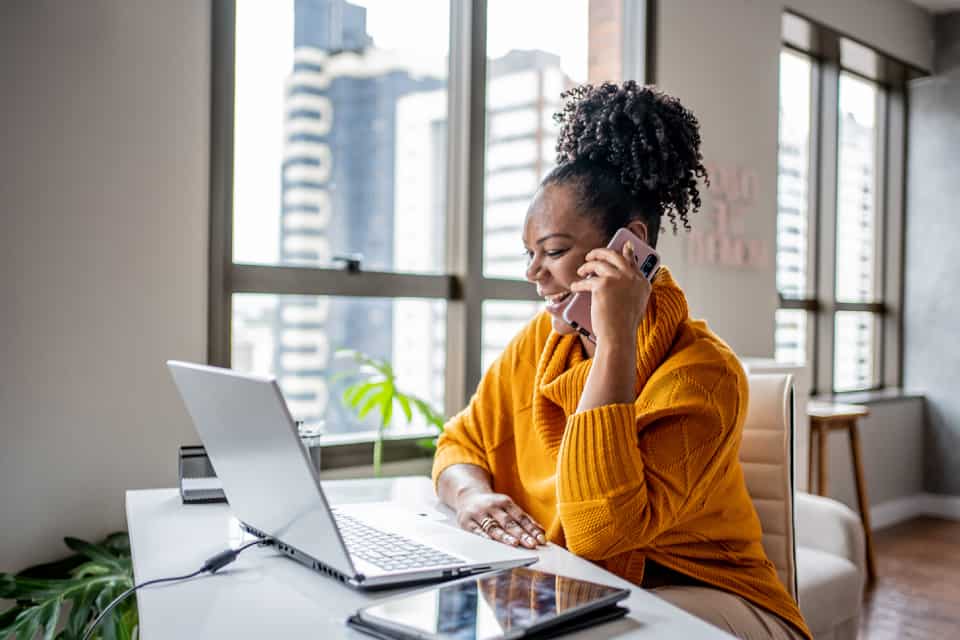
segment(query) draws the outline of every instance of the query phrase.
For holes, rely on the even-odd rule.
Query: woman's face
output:
[[[538,294],[547,301],[547,311],[551,314],[553,330],[561,334],[575,334],[575,330],[563,320],[560,314],[571,296],[570,287],[573,282],[580,279],[576,270],[585,263],[585,256],[591,250],[605,245],[605,238],[601,229],[594,224],[590,218],[577,211],[575,194],[570,187],[562,184],[552,184],[538,190],[527,212],[523,232],[523,242],[528,261],[526,279],[536,285]]]

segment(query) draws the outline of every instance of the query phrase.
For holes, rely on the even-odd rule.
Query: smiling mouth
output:
[[[544,298],[549,306],[554,308],[564,303],[571,297],[572,293],[568,291],[562,294],[555,295],[551,296],[545,296]]]

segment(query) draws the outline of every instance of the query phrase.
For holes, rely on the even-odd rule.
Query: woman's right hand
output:
[[[477,488],[464,490],[457,496],[455,508],[458,523],[463,529],[515,547],[519,545],[532,549],[547,543],[543,527],[517,505],[508,495]]]

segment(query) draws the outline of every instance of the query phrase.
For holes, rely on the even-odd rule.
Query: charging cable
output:
[[[268,538],[253,541],[234,549],[227,549],[207,559],[200,569],[192,573],[181,576],[156,579],[135,585],[118,596],[102,611],[83,635],[82,640],[88,640],[99,624],[107,614],[134,592],[141,588],[159,583],[180,581],[189,579],[205,573],[213,573],[235,561],[237,557],[242,551],[257,545],[270,546],[275,542]]]

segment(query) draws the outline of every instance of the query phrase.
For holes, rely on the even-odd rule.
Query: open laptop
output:
[[[166,363],[221,483],[231,509],[246,530],[255,535],[275,539],[278,550],[305,565],[357,588],[368,589],[429,580],[457,577],[490,570],[528,565],[539,559],[532,552],[504,545],[430,519],[390,502],[344,505],[331,509],[275,378],[236,373],[232,370],[170,360]]]

